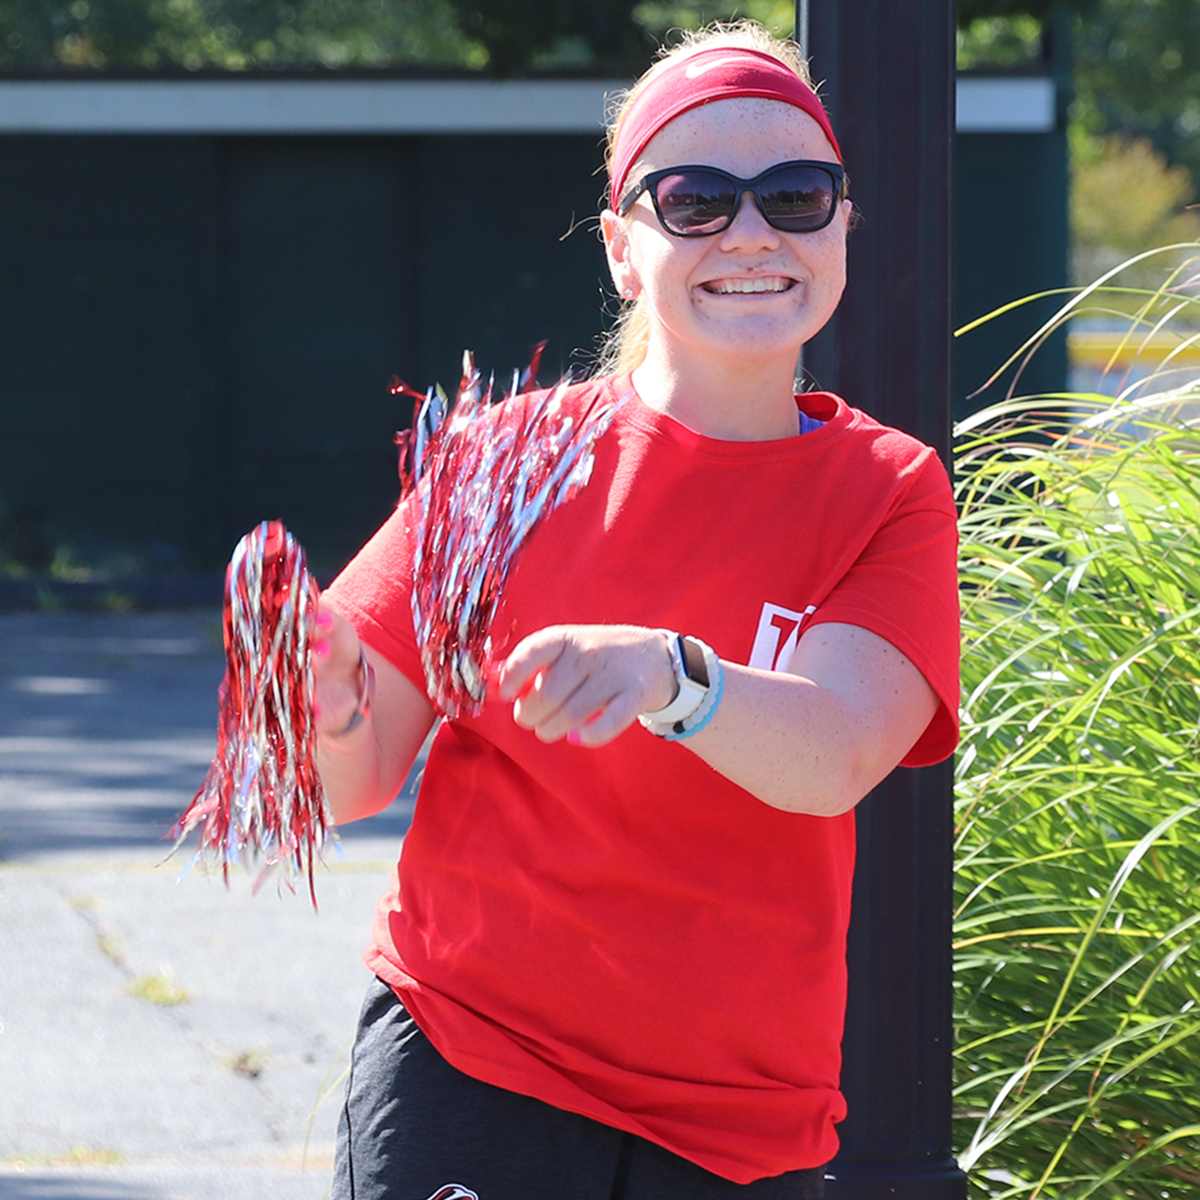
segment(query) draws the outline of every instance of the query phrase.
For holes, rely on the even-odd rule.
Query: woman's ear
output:
[[[617,293],[625,299],[634,299],[641,289],[631,258],[631,245],[627,226],[624,220],[611,210],[604,210],[600,215],[600,223],[611,277]]]

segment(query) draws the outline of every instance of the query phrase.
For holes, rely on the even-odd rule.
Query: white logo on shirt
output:
[[[460,1184],[453,1183],[444,1185],[428,1198],[428,1200],[480,1200],[478,1194]]]
[[[816,609],[814,605],[809,605],[801,613],[772,603],[764,603],[748,666],[767,671],[785,670],[789,667],[805,621]]]

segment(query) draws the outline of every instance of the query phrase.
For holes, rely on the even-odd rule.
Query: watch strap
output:
[[[700,712],[713,709],[712,696],[715,671],[719,679],[720,671],[719,661],[711,649],[698,639],[688,637],[669,631],[664,631],[668,638],[668,649],[677,684],[677,694],[666,707],[640,714],[639,719],[642,725],[658,736],[668,736],[672,733],[680,734]]]

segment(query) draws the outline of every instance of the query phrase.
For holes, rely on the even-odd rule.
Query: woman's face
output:
[[[734,221],[725,231],[708,237],[683,239],[668,234],[659,223],[649,194],[641,195],[624,218],[605,212],[602,225],[614,281],[620,294],[644,294],[650,316],[651,353],[657,338],[665,351],[738,358],[795,357],[800,347],[824,325],[839,302],[845,283],[845,240],[850,204],[844,200],[830,225],[814,233],[784,233],[767,224],[750,193],[743,196]],[[685,164],[714,165],[742,178],[751,178],[778,162],[797,159],[838,161],[828,140],[812,117],[792,105],[766,98],[720,100],[686,112],[654,135],[628,176],[632,184],[649,172]],[[768,290],[741,290],[765,284]]]

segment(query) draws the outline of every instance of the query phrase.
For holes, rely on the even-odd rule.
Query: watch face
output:
[[[687,678],[707,689],[710,685],[707,668],[702,647],[694,641],[686,637],[681,637],[680,642],[682,650],[684,672]]]

